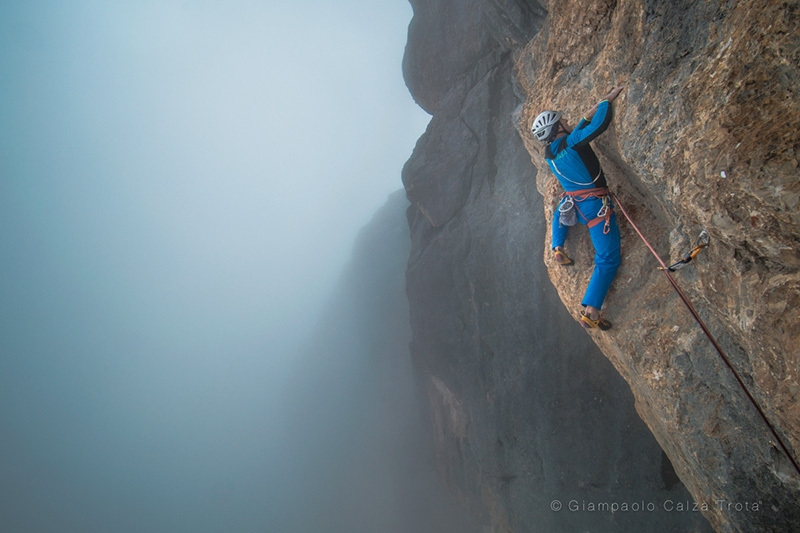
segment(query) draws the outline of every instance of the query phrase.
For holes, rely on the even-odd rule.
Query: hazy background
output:
[[[269,509],[263,502],[283,490],[280,480],[266,481],[277,463],[287,373],[343,268],[357,232],[400,184],[400,171],[429,117],[414,104],[401,79],[401,61],[411,9],[405,0],[304,1],[106,1],[0,1],[0,405],[0,527],[4,531],[269,531]]]

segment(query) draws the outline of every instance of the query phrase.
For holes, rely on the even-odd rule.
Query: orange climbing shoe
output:
[[[562,266],[569,266],[574,264],[573,260],[570,259],[561,247],[555,249],[555,262]]]
[[[581,313],[581,324],[584,328],[589,329],[599,329],[603,331],[611,329],[612,325],[610,322],[602,318],[596,319],[598,320],[593,320],[582,312]]]

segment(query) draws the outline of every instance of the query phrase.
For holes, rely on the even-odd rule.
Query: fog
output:
[[[276,505],[290,497],[285,429],[300,361],[350,255],[358,230],[400,185],[400,170],[430,118],[414,104],[402,81],[401,62],[411,8],[404,0],[305,1],[34,1],[0,3],[0,333],[0,527],[3,531],[82,532],[274,531]]]

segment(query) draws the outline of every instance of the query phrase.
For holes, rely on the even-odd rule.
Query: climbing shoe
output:
[[[582,312],[581,313],[581,324],[584,328],[589,329],[599,329],[605,331],[611,329],[612,325],[610,322],[602,318],[596,319],[598,320],[593,320]]]
[[[560,248],[555,248],[555,254],[554,258],[556,263],[562,266],[569,266],[574,264],[573,260],[568,257],[564,250]]]

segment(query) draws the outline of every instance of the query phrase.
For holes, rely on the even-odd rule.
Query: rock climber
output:
[[[555,211],[552,226],[552,247],[555,261],[564,267],[574,264],[563,249],[568,232],[568,227],[578,221],[588,226],[591,239],[595,250],[594,269],[582,301],[581,323],[585,328],[607,330],[613,325],[600,316],[600,310],[621,262],[619,230],[607,186],[606,177],[590,143],[607,129],[612,117],[611,104],[624,88],[615,87],[579,121],[573,130],[559,112],[545,111],[538,115],[532,124],[532,133],[539,140],[545,143],[545,160],[559,181],[564,190],[559,206]]]

